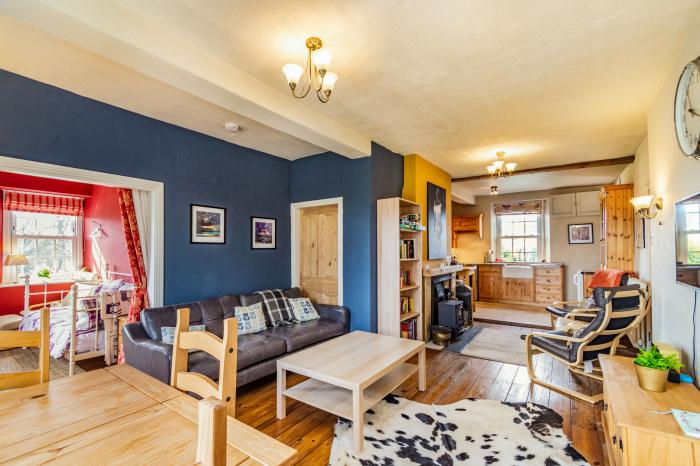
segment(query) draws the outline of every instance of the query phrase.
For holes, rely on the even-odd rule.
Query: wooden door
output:
[[[299,260],[300,286],[303,291],[312,301],[322,304],[338,304],[338,206],[334,205],[300,208],[299,249]]]

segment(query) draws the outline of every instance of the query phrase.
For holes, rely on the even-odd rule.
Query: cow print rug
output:
[[[396,465],[543,465],[547,466],[566,465],[588,465],[584,458],[574,449],[562,429],[562,418],[552,409],[533,403],[507,403],[490,400],[465,399],[451,405],[428,405],[390,395],[365,414],[365,442],[363,452],[358,456],[352,452],[352,425],[350,421],[340,420],[336,425],[330,460],[331,465],[391,466]]]

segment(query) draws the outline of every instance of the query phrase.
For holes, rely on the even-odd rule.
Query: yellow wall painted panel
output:
[[[447,245],[447,253],[451,255],[451,221],[452,213],[451,190],[451,175],[418,155],[414,154],[404,156],[404,183],[402,197],[420,204],[422,208],[422,223],[427,226],[427,184],[428,182],[446,189],[447,217],[447,228],[445,240]],[[427,234],[423,234],[423,259],[427,261],[428,253]],[[444,260],[436,260],[435,263],[439,263],[444,262]]]

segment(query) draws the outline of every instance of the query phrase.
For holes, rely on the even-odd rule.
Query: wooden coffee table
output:
[[[394,390],[417,371],[419,390],[424,391],[426,383],[426,355],[424,342],[365,332],[356,331],[287,356],[277,361],[277,416],[280,420],[286,416],[286,397],[292,398],[349,420],[353,421],[353,448],[358,453],[362,451],[364,440],[363,429],[365,412]],[[287,370],[309,377],[309,379],[290,388],[285,387]],[[410,364],[405,361],[418,354],[418,365]]]

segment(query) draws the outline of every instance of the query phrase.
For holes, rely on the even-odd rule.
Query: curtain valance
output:
[[[527,214],[541,214],[543,211],[543,201],[527,201],[525,202],[517,202],[497,204],[494,207],[495,214],[499,216],[502,215]]]
[[[5,210],[52,214],[59,215],[80,216],[84,213],[83,199],[78,197],[64,196],[27,192],[7,190],[3,192],[4,198],[3,206]]]

